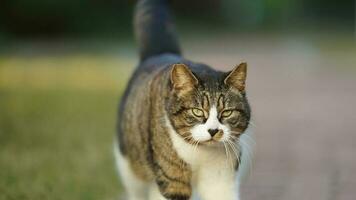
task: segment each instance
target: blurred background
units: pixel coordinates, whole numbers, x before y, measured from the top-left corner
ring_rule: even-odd
[[[228,70],[241,61],[247,61],[249,65],[248,92],[253,112],[257,144],[256,156],[250,179],[243,185],[241,193],[242,199],[249,200],[265,199],[276,200],[280,199],[349,200],[356,198],[356,136],[355,132],[356,72],[356,21],[355,1],[305,0],[173,0],[172,5],[185,56],[192,60],[206,63],[220,70]],[[138,61],[136,48],[131,25],[134,0],[0,0],[0,199],[118,199],[122,192],[116,173],[112,156],[112,146],[115,130],[117,106],[128,79]]]

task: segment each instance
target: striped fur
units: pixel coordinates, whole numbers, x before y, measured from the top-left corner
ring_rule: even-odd
[[[241,157],[244,153],[240,142],[249,126],[250,116],[250,108],[246,96],[245,85],[247,69],[246,63],[242,63],[230,72],[220,72],[206,65],[196,63],[186,60],[180,56],[180,51],[172,32],[165,27],[169,22],[169,14],[165,8],[165,2],[161,0],[140,0],[136,10],[136,27],[141,54],[141,62],[131,78],[120,103],[118,126],[118,145],[115,152],[121,179],[126,189],[129,200],[157,199],[184,200],[191,199],[194,192],[204,200],[222,199],[229,200],[239,200],[237,175],[241,164]],[[157,37],[163,39],[163,44],[157,43]]]

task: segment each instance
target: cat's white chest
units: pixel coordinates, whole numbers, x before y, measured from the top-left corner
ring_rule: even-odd
[[[197,147],[186,142],[175,131],[168,123],[167,125],[173,145],[180,158],[190,165],[192,172],[192,180],[193,192],[199,194],[201,200],[214,200],[218,199],[231,200],[239,200],[239,191],[236,171],[235,171],[233,162],[236,162],[236,158],[234,159],[232,154],[228,157],[224,148],[214,148],[201,146]]]

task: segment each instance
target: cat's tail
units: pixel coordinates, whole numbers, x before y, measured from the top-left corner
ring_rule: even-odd
[[[140,60],[142,61],[150,57],[164,53],[181,54],[179,44],[175,32],[174,24],[172,23],[170,14],[168,9],[167,0],[138,0],[135,10],[134,19],[134,30],[136,39],[138,42],[140,54]]]

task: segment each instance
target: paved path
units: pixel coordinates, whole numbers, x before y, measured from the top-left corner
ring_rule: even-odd
[[[249,43],[242,39],[234,42],[225,42],[217,39],[214,44],[202,41],[193,42],[186,45],[189,50],[186,54],[197,60],[202,60],[211,65],[227,67],[232,66],[242,59],[249,61],[248,90],[256,126],[257,149],[255,163],[252,174],[248,182],[242,186],[242,200],[356,200],[356,64],[356,59],[350,54],[345,56],[342,52],[323,52],[306,41],[283,40],[267,42],[263,39]],[[208,48],[214,45],[214,49]]]

